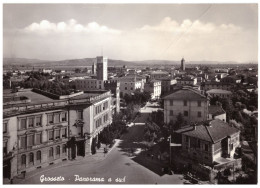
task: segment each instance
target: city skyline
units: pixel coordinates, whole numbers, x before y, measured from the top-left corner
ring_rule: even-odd
[[[203,60],[216,61],[257,62],[258,56],[258,22],[257,17],[258,13],[257,4],[138,4],[4,4],[3,9],[3,57],[10,58],[26,58],[48,60],[80,59],[90,57],[94,57],[102,53],[111,59],[117,59],[133,61],[144,60],[179,60],[182,56],[189,61],[199,61]]]

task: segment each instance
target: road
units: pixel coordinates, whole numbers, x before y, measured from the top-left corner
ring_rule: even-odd
[[[182,184],[184,180],[182,180],[182,175],[172,174],[174,175],[163,174],[161,171],[162,165],[157,161],[142,154],[142,144],[141,144],[144,125],[140,122],[129,128],[129,131],[121,139],[117,141],[113,148],[103,159],[95,160],[90,160],[88,159],[73,163],[69,165],[52,169],[46,170],[41,173],[37,173],[33,174],[19,183],[28,184],[40,184],[40,177],[44,175],[44,177],[63,177],[64,181],[45,181],[41,183],[62,184],[90,184],[94,183],[111,184]],[[147,116],[147,111],[149,107],[144,108],[146,109],[141,109],[141,116],[136,121],[140,120],[143,121]],[[86,181],[76,181],[76,174],[79,179]],[[94,178],[101,178],[99,179],[92,179]],[[94,155],[89,157],[95,157]]]

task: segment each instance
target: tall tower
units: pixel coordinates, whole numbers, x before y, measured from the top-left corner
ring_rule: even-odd
[[[97,80],[101,80],[103,81],[107,80],[107,58],[102,56],[97,56]]]
[[[185,62],[184,58],[182,58],[181,63],[181,70],[184,71],[185,71]]]
[[[92,74],[96,74],[96,64],[94,60],[92,67]]]

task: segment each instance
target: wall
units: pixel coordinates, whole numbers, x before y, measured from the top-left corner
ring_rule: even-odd
[[[181,113],[183,116],[185,121],[190,122],[202,121],[207,120],[208,112],[208,103],[206,100],[202,100],[201,103],[201,107],[198,106],[198,101],[187,101],[187,106],[184,106],[184,104],[183,100],[173,100],[173,104],[171,107],[170,102],[170,100],[168,99],[169,100],[164,100],[164,122],[168,124],[171,120],[174,122],[175,122],[179,113]],[[188,111],[188,116],[184,116],[184,111]],[[173,116],[170,116],[170,110],[174,111],[173,112]],[[201,117],[198,117],[198,112],[201,112]]]

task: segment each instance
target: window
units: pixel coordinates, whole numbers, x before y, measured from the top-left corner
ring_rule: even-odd
[[[198,107],[201,107],[201,101],[198,101]]]
[[[21,165],[26,165],[26,155],[24,153],[21,157]]]
[[[37,151],[36,155],[36,159],[37,161],[41,161],[41,151]]]
[[[53,157],[53,149],[52,146],[49,150],[49,157]]]
[[[61,114],[61,120],[62,122],[67,121],[67,113],[65,112]]]
[[[7,142],[6,140],[3,144],[3,154],[4,156],[7,155]]]
[[[198,145],[197,145],[199,149],[200,147],[200,140],[198,140]]]
[[[205,151],[208,151],[209,147],[208,149],[208,144],[205,144]]]
[[[173,116],[173,110],[170,110],[170,116]]]
[[[28,121],[28,127],[30,128],[34,126],[34,118],[29,118]]]
[[[9,123],[5,122],[3,125],[3,133],[7,133],[7,124]]]
[[[59,139],[60,137],[60,129],[56,130],[55,131],[55,139]]]
[[[41,133],[37,133],[36,136],[36,145],[42,144],[41,143]]]
[[[53,137],[53,132],[54,134],[53,130],[49,130],[48,134],[49,138],[49,140],[54,140]]]
[[[62,130],[62,138],[66,138],[67,136],[66,131],[67,133],[66,128],[65,128],[63,129]]]
[[[56,155],[59,156],[60,154],[60,146],[57,146],[56,149]]]
[[[127,87],[125,87],[125,90],[127,90]]]
[[[34,135],[30,135],[26,138],[28,138],[28,146],[33,146],[34,144]]]
[[[79,110],[78,112],[77,110],[77,115],[78,119],[83,119],[83,110]]]
[[[21,123],[20,121],[21,125],[21,129],[26,129],[26,119],[21,119]]]
[[[187,102],[188,101],[184,100],[184,106],[187,106]]]
[[[187,138],[185,140],[188,144],[189,138],[188,136],[184,137]]]
[[[173,100],[170,100],[170,106],[173,106]]]
[[[36,117],[36,126],[41,126],[41,117]]]
[[[58,114],[54,114],[54,123],[59,123],[60,121],[60,115]]]
[[[188,111],[184,111],[184,116],[188,116]]]
[[[62,146],[62,153],[66,153],[66,145],[64,143]]]
[[[29,163],[34,163],[34,155],[35,154],[31,153],[29,155]]]
[[[201,112],[198,112],[198,117],[201,117],[202,116]]]
[[[233,150],[233,144],[234,143],[230,144],[230,150]]]
[[[21,148],[26,148],[26,144],[27,146],[26,141],[26,137],[24,136],[22,137],[21,138]]]
[[[49,114],[48,117],[48,123],[50,124],[54,123],[54,118],[53,114]]]

